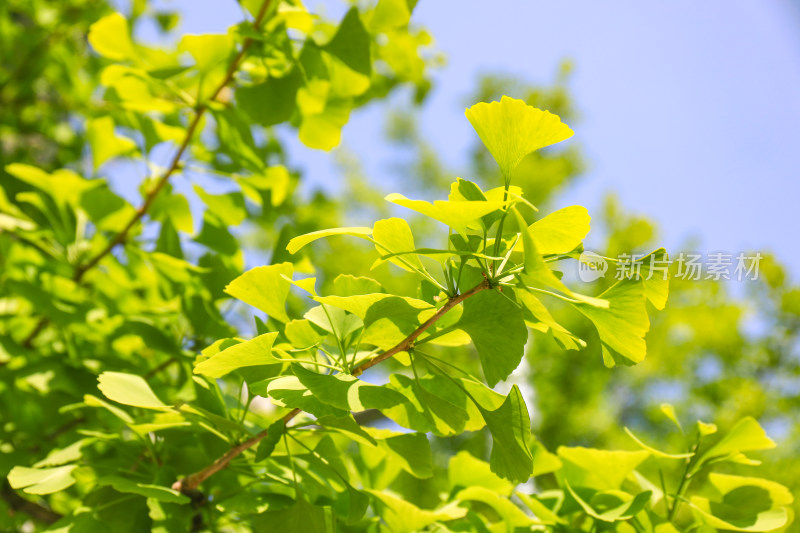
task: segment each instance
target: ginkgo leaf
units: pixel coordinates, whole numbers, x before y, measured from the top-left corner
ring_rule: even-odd
[[[564,482],[570,494],[580,506],[589,516],[605,522],[614,522],[620,520],[626,520],[639,513],[648,503],[652,493],[648,491],[640,492],[634,496],[622,491],[610,491],[602,492],[589,489],[573,489],[569,482]]]
[[[788,514],[785,508],[772,509],[755,513],[749,516],[744,516],[740,509],[728,507],[700,496],[692,496],[689,502],[690,506],[701,518],[702,522],[711,527],[719,530],[728,531],[759,532],[773,532],[787,524]]]
[[[342,127],[348,123],[351,107],[343,101],[329,101],[322,110],[316,113],[304,115],[298,131],[298,136],[303,143],[310,148],[328,151],[338,146],[341,140]]]
[[[703,455],[703,459],[706,460],[716,457],[723,457],[734,454],[750,451],[757,451],[775,448],[776,446],[775,442],[767,436],[765,431],[754,418],[748,416],[740,420],[713,446],[706,451]]]
[[[43,459],[34,464],[34,468],[51,467],[60,465],[80,459],[82,455],[82,448],[95,440],[87,437],[87,439],[81,439],[66,447],[59,449],[52,450],[45,459]]]
[[[95,170],[108,160],[119,156],[131,154],[137,150],[137,146],[134,141],[126,137],[116,134],[114,122],[110,116],[103,117],[90,120],[87,125],[87,135],[92,151],[92,156],[93,166]]]
[[[268,531],[275,528],[275,524],[279,524],[281,533],[307,533],[311,531],[328,532],[327,512],[325,508],[310,504],[300,493],[292,506],[278,510],[271,510],[254,515],[253,528],[260,531]]]
[[[500,518],[500,523],[507,528],[506,531],[529,530],[530,526],[537,522],[516,505],[508,498],[506,498],[496,492],[484,487],[476,486],[471,486],[459,491],[456,495],[456,499],[464,501],[478,501],[492,508]]]
[[[365,76],[370,76],[372,68],[372,61],[370,55],[371,38],[362,22],[357,8],[353,7],[346,14],[339,26],[335,35],[324,47],[327,52],[341,60],[349,68]]]
[[[159,410],[169,408],[155,394],[147,383],[142,377],[137,375],[117,372],[106,371],[98,376],[98,389],[109,399],[124,405]]]
[[[434,511],[422,509],[402,498],[396,496],[387,491],[367,490],[378,504],[381,510],[380,515],[391,533],[415,533],[436,522],[444,522],[462,517],[467,514],[467,509],[454,505],[449,505]]]
[[[474,431],[484,426],[484,421],[463,390],[446,378],[436,375],[424,376],[416,380],[399,374],[392,374],[388,387],[402,395],[404,401],[391,405],[386,405],[380,409],[383,414],[401,426],[423,432],[430,432],[438,436],[451,436],[467,430]]]
[[[514,170],[525,156],[541,148],[563,141],[573,135],[572,130],[560,120],[558,116],[527,105],[524,101],[503,96],[500,102],[479,103],[467,109],[465,114],[484,144],[498,164],[507,182],[509,181]]]
[[[529,230],[539,252],[544,255],[553,254],[565,254],[575,249],[583,240],[590,230],[590,224],[591,218],[586,208],[581,206],[569,206],[556,211],[529,225]]]
[[[390,218],[375,222],[372,233],[376,248],[380,255],[394,254],[416,250],[413,234],[407,222],[400,218]],[[413,271],[413,267],[423,271],[424,267],[416,254],[405,254],[401,257],[393,257],[387,260],[407,271]],[[376,265],[384,261],[379,260]]]
[[[67,465],[50,468],[31,468],[16,466],[9,472],[7,479],[12,488],[16,489],[20,489],[29,494],[43,495],[58,492],[74,484],[75,480],[72,476],[73,471],[78,465]]]
[[[520,290],[515,293],[518,300],[532,316],[535,320],[543,326],[542,328],[537,328],[539,331],[550,332],[557,342],[566,349],[574,350],[583,349],[587,343],[570,332],[555,320],[542,302],[530,292],[526,290]]]
[[[411,12],[413,8],[407,0],[379,0],[377,4],[370,14],[367,20],[367,26],[372,33],[377,34],[389,30],[405,26],[409,23]]]
[[[506,496],[510,495],[514,487],[512,483],[507,480],[500,477],[491,471],[489,464],[476,458],[468,452],[462,450],[450,458],[447,471],[451,489],[458,487],[464,488],[469,487],[478,486]]]
[[[197,67],[200,71],[205,72],[226,61],[226,60],[233,50],[234,44],[233,39],[228,34],[211,34],[193,35],[189,34],[182,37],[178,47],[179,52],[188,52],[194,59]]]
[[[513,293],[506,291],[508,295],[504,296],[494,291],[482,291],[464,302],[463,313],[456,327],[469,335],[478,353],[487,383],[492,387],[509,376],[518,366],[524,354],[524,349],[528,334],[521,309],[512,302]]]
[[[501,405],[494,408],[478,401],[478,406],[491,433],[493,442],[490,460],[491,471],[500,476],[517,483],[526,482],[531,476],[533,469],[533,458],[529,447],[530,431],[530,420],[527,408],[519,388],[515,384]]]
[[[362,276],[354,276],[347,274],[340,274],[334,279],[333,288],[333,294],[340,296],[348,296],[361,295],[385,292],[380,283],[374,279]]]
[[[604,491],[619,489],[623,482],[651,453],[644,451],[619,451],[603,450],[581,447],[562,447],[558,447],[557,454],[562,459],[563,466],[559,473],[574,487],[581,487]]]
[[[639,259],[641,263],[641,280],[643,284],[644,292],[647,299],[656,309],[660,310],[664,309],[668,298],[669,290],[669,273],[667,269],[669,262],[669,256],[664,248],[660,248]]]
[[[122,60],[134,58],[136,54],[131,39],[127,20],[120,13],[113,13],[100,19],[91,26],[88,36],[88,40],[97,53],[109,59],[121,61]]]
[[[285,362],[272,354],[272,347],[278,332],[272,332],[263,334],[252,339],[229,347],[215,354],[209,358],[197,364],[194,368],[194,373],[204,375],[211,378],[219,378],[237,369],[244,367],[274,364],[279,364]]]
[[[787,511],[794,500],[792,493],[784,485],[764,479],[715,473],[709,473],[709,482],[717,494],[713,499],[695,495],[689,500],[692,508],[707,525],[728,531],[743,531],[760,532],[773,531],[786,525],[789,515]]]
[[[551,269],[544,260],[535,243],[532,230],[526,223],[524,219],[517,209],[513,209],[521,233],[524,252],[524,269],[521,278],[524,284],[527,286],[543,287],[556,290],[568,295],[574,296],[572,292]]]
[[[501,209],[510,202],[496,201],[448,201],[436,200],[432,204],[421,200],[411,200],[400,194],[393,193],[386,196],[385,200],[412,210],[434,219],[462,232],[472,225],[479,224],[482,217]]]
[[[296,376],[291,375],[280,377],[269,382],[267,389],[267,393],[274,403],[281,406],[301,409],[318,417],[329,415],[336,417],[346,416],[348,411],[333,407],[317,398],[313,394]]]
[[[397,433],[387,429],[367,427],[363,429],[377,441],[379,448],[387,452],[392,461],[396,462],[407,472],[420,479],[426,479],[433,476],[433,470],[430,443],[426,435],[422,433]]]
[[[547,525],[564,524],[565,520],[557,515],[554,511],[544,504],[541,498],[535,494],[529,495],[517,491],[516,495],[533,513],[537,520]]]
[[[97,479],[97,484],[103,486],[105,485],[113,487],[116,491],[124,493],[136,494],[161,501],[173,503],[189,503],[190,499],[186,496],[177,491],[170,488],[157,485],[137,482],[118,476],[111,475],[107,476],[103,476]]]
[[[346,227],[344,228],[338,228],[321,230],[305,234],[294,238],[290,240],[286,248],[290,254],[294,254],[308,244],[318,239],[338,235],[346,235],[369,239],[372,233],[372,228],[364,227]]]
[[[291,278],[293,271],[292,263],[285,262],[277,265],[262,266],[251,269],[235,279],[225,288],[226,292],[232,296],[267,313],[271,317],[283,322],[288,322],[289,318],[285,308],[285,302],[290,290],[290,283],[285,278]]]
[[[608,308],[595,307],[581,302],[573,305],[593,322],[598,331],[602,343],[604,363],[610,367],[619,364],[631,365],[643,361],[646,355],[646,345],[644,337],[649,329],[650,324],[645,304],[645,296],[641,281],[629,280],[621,280],[598,296],[609,303]]]
[[[381,409],[390,407],[407,401],[403,395],[387,387],[374,385],[345,374],[321,374],[307,369],[299,365],[293,365],[293,371],[301,383],[318,399],[324,403],[345,411],[363,411],[367,409]]]

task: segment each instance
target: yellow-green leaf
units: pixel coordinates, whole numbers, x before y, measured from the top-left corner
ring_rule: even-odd
[[[233,40],[228,34],[205,34],[201,35],[183,35],[177,49],[182,52],[188,52],[194,59],[198,69],[205,72],[210,70],[217,65],[225,61],[233,50]]]
[[[548,215],[537,221],[529,227],[533,239],[539,252],[544,255],[568,253],[577,247],[583,240],[590,230],[590,222],[591,218],[584,206],[571,206],[563,208]]]
[[[12,488],[16,489],[20,489],[29,494],[41,495],[54,493],[62,490],[74,484],[75,480],[71,474],[78,465],[67,465],[51,468],[31,468],[16,466],[9,473],[7,479]]]
[[[465,231],[469,226],[479,224],[481,218],[493,212],[501,209],[510,202],[496,201],[434,201],[433,204],[419,200],[411,200],[400,194],[393,193],[385,197],[386,201],[408,208],[445,224],[459,231]]]
[[[555,115],[528,105],[524,101],[503,96],[500,102],[479,103],[467,109],[465,114],[483,142],[498,164],[507,182],[509,181],[514,170],[526,155],[541,148],[560,142],[572,136],[574,132]]]
[[[108,160],[119,156],[128,155],[136,151],[137,147],[136,143],[132,140],[126,137],[116,134],[114,122],[110,116],[106,116],[88,121],[87,130],[87,136],[91,147],[93,166],[95,170]]]
[[[369,239],[372,233],[372,228],[366,227],[346,227],[342,228],[338,228],[322,230],[309,233],[291,239],[286,248],[290,254],[294,254],[308,244],[318,239],[338,235],[347,235]]]
[[[120,404],[150,409],[162,409],[169,408],[155,394],[147,383],[141,376],[125,373],[106,371],[99,375],[98,380],[98,388],[107,398]]]
[[[226,287],[225,291],[232,296],[263,311],[272,318],[285,323],[289,320],[285,307],[285,302],[290,290],[290,284],[285,277],[291,278],[293,271],[292,263],[285,262],[281,264],[257,267],[246,272],[234,280]]]
[[[278,332],[271,332],[263,334],[252,339],[226,348],[207,359],[197,364],[194,369],[194,373],[204,375],[211,378],[219,378],[239,368],[282,363],[283,361],[272,354],[272,347]]]
[[[113,13],[102,18],[91,25],[88,37],[89,43],[92,45],[96,52],[105,57],[114,60],[121,60],[130,59],[136,56],[133,44],[131,40],[128,23],[124,16],[118,13]]]

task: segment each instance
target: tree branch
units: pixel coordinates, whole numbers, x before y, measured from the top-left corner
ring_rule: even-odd
[[[386,360],[399,353],[410,350],[413,346],[415,340],[450,310],[472,296],[480,292],[491,288],[489,281],[485,278],[481,283],[468,291],[450,298],[438,311],[401,342],[372,359],[360,364],[352,372],[352,376],[359,376],[366,370]],[[173,489],[186,493],[196,490],[200,484],[214,474],[226,468],[229,463],[243,452],[257,444],[268,435],[269,430],[265,429],[247,440],[235,446],[204,469],[175,482],[172,486]],[[284,426],[303,411],[301,409],[295,408],[283,417]]]
[[[39,522],[46,524],[52,524],[62,518],[62,515],[50,509],[28,500],[18,495],[11,487],[7,480],[4,480],[0,493],[8,505],[11,512],[22,512]]]
[[[241,48],[234,58],[229,67],[224,78],[212,94],[207,102],[201,103],[196,107],[194,116],[187,128],[185,136],[167,168],[151,190],[147,192],[144,201],[121,231],[98,253],[85,263],[75,269],[72,279],[76,282],[80,282],[86,273],[97,265],[119,245],[124,243],[128,238],[130,232],[141,220],[149,210],[157,197],[166,185],[173,174],[180,168],[183,155],[189,146],[200,123],[208,107],[208,102],[216,100],[222,90],[230,84],[247,52],[254,40],[249,37],[244,40]],[[49,322],[46,317],[41,317],[33,329],[22,343],[24,347],[30,348],[35,340]],[[265,0],[256,16],[253,25],[256,30],[261,26],[268,10],[271,0]]]

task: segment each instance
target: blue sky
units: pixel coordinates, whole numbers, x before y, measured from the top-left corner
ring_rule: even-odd
[[[541,2],[451,2],[420,0],[411,20],[429,29],[448,64],[435,75],[435,85],[422,113],[422,129],[454,171],[466,167],[466,152],[475,136],[464,116],[465,99],[480,72],[503,72],[537,83],[550,83],[562,59],[571,59],[575,68],[569,87],[580,112],[573,139],[584,147],[590,166],[585,176],[561,197],[563,205],[580,203],[597,212],[603,193],[614,190],[627,208],[658,221],[661,241],[674,251],[690,236],[699,237],[704,251],[772,250],[800,279],[800,249],[795,246],[800,185],[797,174],[800,151],[800,4],[787,0],[675,0],[657,3],[638,0]],[[354,114],[344,132],[344,144],[362,157],[368,178],[377,183],[392,181],[391,154],[380,142],[385,109],[371,106]],[[222,32],[242,17],[234,0],[180,0],[166,3],[183,12],[182,33]],[[293,142],[289,145],[297,165],[305,169],[311,182],[335,191],[338,177],[330,153],[313,152]],[[336,16],[346,10],[344,4],[307,2],[308,8]]]

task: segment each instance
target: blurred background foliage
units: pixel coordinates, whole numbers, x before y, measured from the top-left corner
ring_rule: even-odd
[[[87,233],[87,220],[110,232],[121,228],[115,213],[130,213],[134,208],[126,198],[132,171],[151,178],[166,165],[163,143],[184,131],[188,106],[158,94],[169,102],[158,121],[151,121],[116,88],[103,89],[101,77],[108,62],[92,53],[86,39],[90,25],[115,8],[104,0],[5,0],[0,5],[0,330],[0,474],[73,442],[81,424],[113,427],[108,412],[75,407],[95,386],[95,374],[108,368],[158,378],[157,392],[188,382],[177,394],[218,412],[217,398],[206,397],[186,379],[197,351],[219,338],[255,329],[245,318],[251,312],[227,300],[221,289],[247,265],[287,261],[286,244],[292,236],[319,229],[369,221],[392,213],[382,196],[394,189],[419,198],[448,186],[454,176],[418,127],[419,107],[431,86],[429,71],[441,61],[427,34],[419,28],[391,28],[397,39],[376,43],[377,54],[368,89],[350,98],[352,112],[371,102],[385,109],[385,143],[392,153],[393,189],[364,174],[357,151],[342,145],[333,152],[340,174],[323,178],[341,183],[336,194],[304,185],[308,178],[289,165],[281,135],[268,125],[248,130],[240,108],[225,100],[210,113],[179,181],[165,189],[136,238],[146,246],[123,257],[129,271],[110,261],[105,268],[110,284],[89,272],[81,284],[74,281],[74,270],[104,246],[101,232]],[[800,490],[800,338],[800,291],[780,264],[769,256],[761,265],[759,281],[743,284],[672,280],[667,308],[653,316],[646,361],[636,367],[604,368],[594,328],[575,314],[558,314],[558,320],[589,344],[583,351],[565,351],[547,335],[533,335],[520,382],[532,413],[534,435],[551,450],[565,444],[632,449],[622,425],[663,448],[680,447],[658,406],[671,402],[686,423],[697,418],[726,427],[748,414],[760,420],[779,445],[761,468],[761,475]],[[558,114],[568,125],[581,121],[580,106],[570,95],[570,63],[565,63],[552,79],[534,82],[505,74],[485,74],[464,90],[463,105],[511,95]],[[590,164],[577,141],[564,149],[536,152],[521,164],[513,180],[545,214],[570,202],[563,192]],[[383,264],[370,271],[374,250],[345,239],[332,239],[309,250],[297,269],[315,266],[324,292],[340,272],[373,276],[389,290],[408,295],[417,290]],[[614,258],[618,253],[645,252],[658,246],[659,228],[609,195],[601,212],[593,214],[592,248]],[[3,169],[10,163],[28,164],[52,173],[61,169],[98,180],[100,184],[76,195],[71,181],[63,191],[45,191]],[[187,442],[183,453],[162,458],[164,483],[209,462],[222,448],[215,442]],[[149,164],[92,161],[99,135],[128,134]],[[126,14],[132,24],[153,23],[169,39],[181,14],[152,9],[145,0],[135,0]],[[0,503],[0,529],[15,530],[37,511],[5,485]],[[488,189],[502,183],[495,166],[476,138],[466,178]],[[479,433],[434,442],[443,454],[465,449],[484,457],[488,442]],[[242,189],[231,203],[203,191],[218,189],[234,177]],[[252,152],[251,164],[233,159],[229,143],[245,143]],[[477,359],[467,350],[448,351],[457,366],[474,367]],[[436,488],[406,478],[419,503]],[[113,116],[112,130],[92,133],[91,120]],[[122,528],[129,514],[113,515],[113,507],[106,516],[109,527]],[[122,442],[115,452],[136,461],[139,448]],[[169,62],[162,50],[140,48],[156,64]],[[280,50],[263,49],[262,60],[280,65]],[[81,205],[87,219],[70,215],[59,203]],[[66,512],[73,504],[56,496],[54,507]],[[49,318],[41,334],[35,334],[40,314]],[[320,22],[320,31],[331,33],[335,23]],[[48,231],[27,231],[27,219]],[[601,280],[595,283],[598,293],[614,280]],[[403,87],[402,98],[387,97]],[[301,310],[299,298],[289,303]]]

